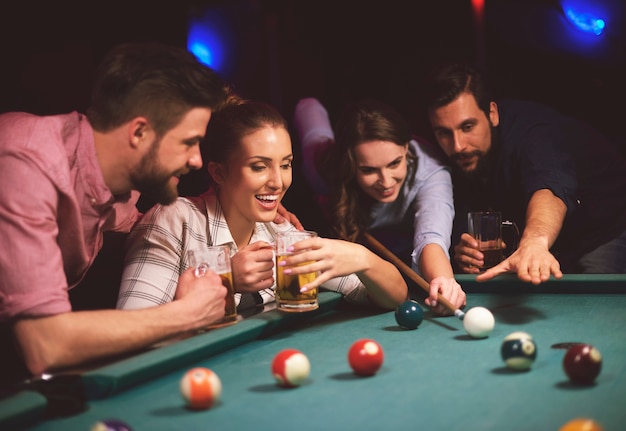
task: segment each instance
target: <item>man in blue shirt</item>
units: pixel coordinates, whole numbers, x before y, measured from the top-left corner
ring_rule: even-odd
[[[466,231],[466,212],[491,209],[502,211],[504,218],[516,222],[522,232],[518,248],[505,260],[477,277],[478,281],[490,279],[504,272],[515,272],[521,280],[537,284],[546,280],[552,275],[560,279],[563,273],[626,273],[626,162],[617,147],[590,126],[537,103],[513,100],[494,101],[488,93],[486,84],[478,71],[464,65],[447,65],[439,70],[429,84],[426,100],[428,115],[435,137],[452,164],[456,214],[455,231],[461,233],[454,251],[454,260],[458,270],[468,273],[478,273],[484,257],[477,248],[478,244]]]

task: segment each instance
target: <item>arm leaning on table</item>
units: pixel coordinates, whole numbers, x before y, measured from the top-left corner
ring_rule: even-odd
[[[563,201],[547,189],[541,189],[533,194],[528,205],[526,217],[526,226],[517,249],[513,254],[496,266],[477,276],[476,281],[483,281],[489,280],[504,272],[516,272],[520,280],[537,284],[548,280],[552,274],[558,279],[562,277],[559,263],[550,250],[559,233],[563,223],[567,209]]]
[[[218,318],[218,314],[223,307],[224,291],[218,276],[199,280],[184,273],[176,283],[186,286],[187,294],[179,303],[165,308],[132,313],[114,310],[72,311],[68,295],[68,283],[75,284],[81,279],[67,276],[79,272],[79,268],[88,264],[78,245],[82,244],[71,236],[72,227],[82,225],[77,212],[67,204],[62,214],[58,204],[67,193],[49,180],[49,173],[36,168],[22,157],[11,157],[5,152],[0,161],[4,173],[13,178],[29,178],[29,186],[16,188],[10,183],[0,188],[0,200],[12,203],[0,209],[0,231],[7,240],[5,253],[0,253],[2,296],[0,311],[0,321],[11,329],[23,363],[30,374],[37,375],[79,365],[93,360],[139,349],[201,327]],[[135,199],[113,208],[118,220],[135,220],[131,216],[123,217],[123,210],[130,208],[134,211]],[[64,263],[71,261],[63,254],[63,248],[74,253],[73,267],[64,272]],[[124,230],[127,225],[114,227]]]
[[[221,281],[216,274],[197,279],[189,269],[180,276],[179,284],[185,292],[179,300],[163,306],[131,311],[113,310],[82,311],[62,313],[43,317],[23,318],[14,323],[14,331],[18,340],[27,368],[35,375],[82,364],[94,359],[137,350],[206,326],[223,316],[225,303],[225,288],[221,286]]]

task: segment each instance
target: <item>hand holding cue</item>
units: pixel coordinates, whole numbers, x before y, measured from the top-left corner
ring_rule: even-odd
[[[429,294],[430,292],[430,287],[428,283],[401,260],[370,234],[365,231],[364,237],[368,243],[390,261],[402,272]],[[462,310],[458,309],[440,293],[438,293],[438,301],[442,304],[458,318],[462,321],[465,314]]]

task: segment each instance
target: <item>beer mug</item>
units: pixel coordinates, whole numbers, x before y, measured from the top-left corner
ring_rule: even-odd
[[[225,314],[223,318],[208,327],[210,329],[231,325],[237,323],[237,313],[235,299],[235,295],[231,265],[230,254],[230,247],[224,245],[207,247],[201,250],[189,250],[187,255],[189,266],[194,268],[194,274],[198,277],[202,276],[210,269],[220,276],[222,283],[227,289]]]
[[[317,276],[316,272],[301,274],[284,274],[285,267],[278,266],[280,262],[294,253],[286,251],[290,246],[300,241],[310,238],[316,237],[317,233],[310,231],[291,231],[289,232],[279,232],[277,236],[276,247],[276,278],[275,297],[278,309],[284,311],[295,312],[310,311],[318,308],[318,289],[316,288],[303,293],[300,290],[302,286],[313,281]],[[300,263],[300,266],[312,263],[312,262]]]
[[[478,241],[478,248],[484,256],[484,266],[478,269],[483,271],[492,267],[498,264],[504,259],[502,235],[502,227],[509,227],[513,228],[513,232],[515,244],[510,250],[515,249],[519,240],[519,233],[516,223],[509,221],[502,221],[502,216],[500,211],[481,211],[479,212],[468,212],[468,233]]]

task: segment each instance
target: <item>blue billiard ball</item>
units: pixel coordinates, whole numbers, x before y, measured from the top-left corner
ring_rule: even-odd
[[[423,320],[423,311],[420,304],[413,300],[409,300],[404,302],[397,307],[395,311],[395,318],[397,323],[402,327],[408,329],[416,329],[420,325]]]
[[[537,354],[537,347],[531,336],[527,333],[523,332],[513,332],[505,337],[501,347],[501,355],[507,367],[513,370],[523,371],[530,369],[536,358]]]
[[[91,431],[132,431],[132,429],[129,425],[122,421],[113,419],[106,420],[100,421],[96,423],[92,426]]]

